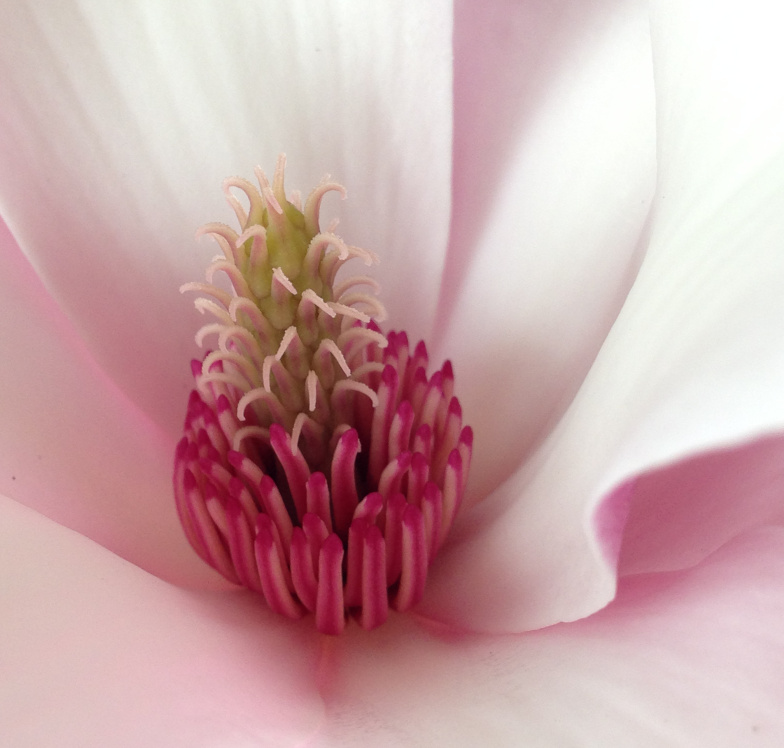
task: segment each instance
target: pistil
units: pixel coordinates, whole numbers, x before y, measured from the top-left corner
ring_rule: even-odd
[[[464,494],[472,448],[472,430],[464,425],[449,361],[429,377],[427,349],[421,342],[411,351],[406,333],[383,333],[377,324],[385,318],[375,279],[362,275],[336,282],[337,271],[353,258],[372,265],[378,258],[319,226],[322,197],[332,189],[345,196],[344,189],[326,177],[301,206],[298,196],[287,199],[284,189],[284,158],[280,158],[271,184],[258,169],[259,188],[240,178],[227,180],[223,189],[240,225],[239,233],[224,224],[210,223],[198,233],[213,235],[223,253],[207,269],[207,283],[187,283],[181,290],[197,292],[196,309],[214,317],[196,333],[197,345],[213,339],[213,348],[191,366],[196,386],[189,399],[183,434],[175,455],[174,492],[185,535],[200,557],[229,580],[262,594],[271,610],[293,619],[312,613],[319,632],[340,634],[350,616],[368,630],[386,621],[390,608],[402,612],[418,604],[424,593],[428,569],[454,521]],[[219,271],[229,279],[232,293],[212,284]],[[247,209],[233,192],[234,188],[246,194]]]

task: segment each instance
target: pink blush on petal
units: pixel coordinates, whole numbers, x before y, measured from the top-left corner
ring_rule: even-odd
[[[671,571],[691,567],[743,532],[761,525],[781,522],[784,518],[784,508],[781,498],[784,493],[784,436],[778,435],[761,438],[741,446],[695,456],[640,476],[635,487],[618,560],[618,576],[652,572]]]
[[[618,562],[631,502],[638,478],[632,478],[618,485],[597,507],[593,516],[593,528],[603,556],[607,563],[614,568]]]

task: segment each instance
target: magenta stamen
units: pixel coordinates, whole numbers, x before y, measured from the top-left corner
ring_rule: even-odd
[[[368,630],[380,625],[386,620],[388,613],[388,606],[386,578],[385,544],[379,528],[374,525],[370,525],[365,533],[363,544],[362,586],[362,609],[360,617],[360,625]]]
[[[411,464],[412,456],[411,452],[403,452],[396,458],[387,465],[380,477],[379,482],[379,491],[383,496],[388,497],[400,491],[403,478]]]
[[[427,459],[421,452],[415,452],[412,457],[412,461],[408,476],[407,500],[409,504],[420,507],[425,486],[429,478],[430,467]]]
[[[442,520],[439,544],[443,543],[451,527],[457,512],[461,495],[460,488],[462,484],[462,461],[459,451],[455,449],[450,453],[445,472],[443,488],[443,499]]]
[[[366,496],[358,505],[354,513],[353,520],[362,519],[372,523],[374,522],[384,508],[384,498],[380,492],[374,492]]]
[[[346,578],[344,593],[345,606],[353,608],[360,606],[362,601],[363,548],[365,535],[370,524],[366,519],[360,517],[353,520],[348,531]]]
[[[258,592],[262,591],[258,570],[256,563],[254,547],[254,536],[245,514],[239,504],[228,502],[226,507],[227,533],[230,554],[233,564],[242,584]]]
[[[197,543],[194,547],[206,561],[231,581],[238,584],[239,580],[233,567],[223,540],[207,509],[203,489],[199,488],[192,473],[188,470],[185,474],[184,484],[186,508],[193,521],[193,526],[197,539]]]
[[[286,509],[283,499],[277,486],[269,476],[264,475],[261,479],[258,485],[258,491],[265,509],[277,528],[285,547],[289,545],[293,529],[292,521]]]
[[[250,485],[254,487],[266,513],[276,526],[285,547],[290,544],[293,529],[293,525],[280,493],[273,480],[262,472],[250,459],[236,452],[231,452],[228,459],[232,465]]]
[[[458,450],[461,456],[463,468],[462,475],[462,482],[460,488],[461,495],[465,491],[471,460],[473,444],[473,431],[469,426],[465,426],[461,433],[458,445]]]
[[[335,635],[341,633],[345,624],[342,566],[344,551],[343,545],[337,535],[331,534],[323,544],[321,550],[319,558],[319,573],[316,609],[316,627],[323,633]]]
[[[215,485],[228,492],[229,484],[233,476],[223,465],[219,464],[216,459],[203,458],[199,460],[199,466],[203,474],[208,477]],[[215,457],[220,457],[216,453]]]
[[[424,515],[417,507],[408,505],[405,509],[402,519],[401,558],[401,567],[400,582],[397,595],[394,601],[394,607],[401,612],[407,610],[420,601],[424,593],[428,563],[428,557]]]
[[[328,484],[325,475],[319,471],[310,475],[306,485],[306,504],[308,513],[314,513],[320,518],[329,532],[332,533],[332,521],[330,509],[330,497]]]
[[[359,438],[356,430],[350,429],[341,436],[335,449],[332,461],[331,481],[334,518],[336,531],[340,534],[345,534],[358,503],[358,497],[355,476],[355,460],[360,448]]]
[[[255,546],[255,553],[260,579],[261,586],[269,607],[276,612],[293,619],[300,618],[304,611],[300,603],[293,598],[289,589],[284,569],[280,559],[279,550],[276,545],[271,522],[264,514],[260,514],[257,520]]]
[[[388,588],[400,577],[402,560],[401,556],[402,550],[401,546],[402,540],[402,521],[405,510],[408,505],[405,496],[399,492],[387,498],[385,520],[384,535],[386,551],[386,584]]]
[[[309,470],[307,464],[301,454],[295,455],[291,449],[290,440],[283,427],[278,424],[271,424],[270,429],[270,443],[286,475],[287,481],[298,517],[301,521],[307,511],[306,504],[306,484],[309,477]]]
[[[204,431],[210,443],[220,457],[221,461],[225,461],[230,445],[226,435],[222,429],[216,413],[209,409],[204,409],[203,419],[205,423],[204,427]]]
[[[434,559],[440,545],[441,532],[442,500],[442,495],[440,489],[432,482],[428,482],[423,493],[421,508],[424,520],[426,545],[428,552],[428,564]]]
[[[217,399],[216,409],[219,426],[225,435],[230,445],[232,445],[237,429],[235,414],[227,397],[222,396]]]
[[[381,381],[377,391],[378,403],[373,412],[373,418],[371,428],[371,446],[369,458],[369,472],[371,480],[379,481],[382,472],[388,460],[389,446],[389,437],[397,403],[398,389],[398,374],[392,366],[387,365],[383,371]]]
[[[228,487],[229,494],[235,501],[237,506],[241,508],[251,526],[254,525],[259,512],[259,507],[244,482],[235,476],[231,478]]]
[[[224,540],[228,537],[227,521],[225,513],[225,502],[215,485],[205,480],[202,490],[207,511],[215,526]]]
[[[316,610],[317,584],[316,570],[314,566],[310,547],[302,527],[296,527],[293,532],[290,551],[290,558],[292,581],[295,591],[300,600],[309,611]]]
[[[388,455],[389,459],[393,459],[409,447],[411,436],[411,432],[414,420],[414,411],[409,401],[404,400],[399,406],[392,420],[389,432],[389,440]]]
[[[422,424],[417,430],[414,437],[414,443],[413,447],[414,451],[424,455],[427,460],[430,461],[432,456],[433,442],[432,428],[427,424]]]
[[[311,555],[313,567],[317,567],[320,550],[322,545],[330,533],[325,524],[317,515],[309,513],[303,517],[302,526],[308,545]]]
[[[415,413],[420,413],[428,386],[428,382],[425,368],[417,368],[414,372],[410,386],[407,391],[409,392],[408,398],[411,403]]]
[[[441,433],[438,447],[433,454],[431,475],[436,482],[441,483],[443,479],[446,462],[451,451],[457,446],[460,436],[462,421],[462,410],[456,398],[452,398]]]
[[[240,178],[225,180],[224,192],[240,223],[240,235],[224,224],[210,224],[200,232],[213,234],[222,252],[207,269],[208,283],[188,283],[181,288],[212,297],[196,299],[196,309],[213,317],[195,335],[200,346],[209,335],[217,334],[217,348],[191,364],[196,387],[189,397],[182,440],[177,444],[173,477],[176,507],[187,538],[200,557],[231,581],[261,593],[271,609],[292,619],[312,612],[319,632],[340,634],[349,615],[369,630],[386,621],[390,605],[401,612],[417,604],[424,593],[427,570],[451,526],[462,502],[473,445],[473,432],[462,424],[462,411],[455,397],[453,367],[448,361],[428,379],[428,351],[421,341],[412,352],[406,332],[382,332],[377,323],[386,313],[373,294],[379,285],[367,275],[334,282],[338,270],[353,257],[372,265],[377,257],[318,227],[319,206],[325,191],[342,188],[325,180],[306,200],[304,212],[284,194],[284,159],[279,159],[272,184],[258,171],[259,188]],[[221,271],[233,285],[234,296],[211,281]],[[246,194],[248,211],[233,193],[236,188]]]

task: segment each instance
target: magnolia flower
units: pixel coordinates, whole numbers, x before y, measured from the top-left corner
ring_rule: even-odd
[[[8,227],[2,235],[0,521],[2,576],[0,734],[8,745],[350,745],[779,744],[784,736],[780,717],[784,556],[781,503],[784,411],[782,338],[784,86],[774,4],[675,2],[457,4],[450,4],[304,3],[109,6],[96,2],[7,6],[0,49],[0,212]],[[466,420],[476,431],[472,477],[456,528],[432,568],[422,604],[369,632],[350,624],[338,639],[274,615],[257,598],[219,580],[191,551],[178,523],[171,490],[170,457],[181,426],[197,319],[175,289],[198,276],[212,249],[190,242],[191,231],[221,210],[215,184],[286,150],[291,183],[306,189],[329,171],[348,187],[350,199],[340,206],[342,232],[380,255],[389,320],[455,363]]]

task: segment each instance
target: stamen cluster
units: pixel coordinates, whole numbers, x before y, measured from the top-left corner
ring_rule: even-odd
[[[356,290],[364,286],[377,291],[377,283],[367,275],[336,282],[337,271],[351,258],[377,263],[373,254],[346,244],[333,230],[319,230],[320,203],[327,191],[344,189],[325,178],[302,205],[297,195],[286,198],[283,181],[285,160],[281,156],[271,185],[258,168],[259,189],[239,177],[225,181],[224,192],[242,227],[239,234],[225,224],[208,224],[198,233],[214,235],[223,252],[207,269],[207,283],[189,283],[181,289],[208,295],[195,299],[196,308],[215,317],[195,335],[200,346],[208,336],[217,336],[217,346],[192,366],[196,387],[189,398],[184,431],[175,456],[174,489],[179,515],[188,539],[200,557],[229,580],[262,593],[271,609],[294,619],[313,611],[319,632],[340,634],[350,613],[368,630],[386,621],[389,607],[403,612],[421,600],[428,568],[456,517],[466,482],[473,440],[471,428],[463,426],[450,362],[428,378],[428,354],[422,341],[411,351],[406,333],[382,333],[376,322],[384,319],[384,308],[373,295]],[[214,285],[211,280],[219,270],[230,279],[231,292]],[[245,192],[249,210],[233,195],[233,187]]]

